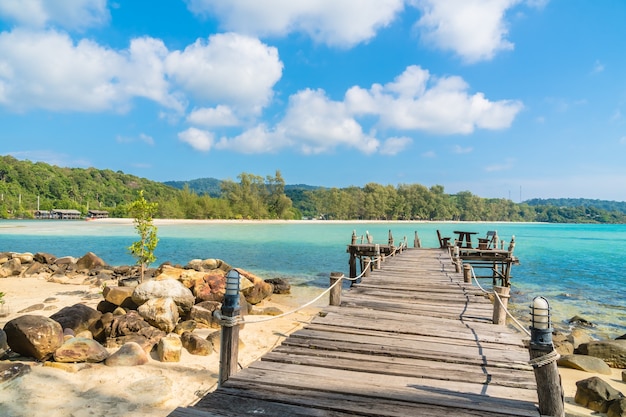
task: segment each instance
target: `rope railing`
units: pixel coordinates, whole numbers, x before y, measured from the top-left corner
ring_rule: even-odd
[[[530,336],[530,332],[513,316],[505,305],[496,291],[492,291],[497,301],[507,314],[519,328],[529,336]],[[483,293],[488,294],[492,294],[483,288],[480,284],[477,278],[473,266],[472,268],[470,264],[470,268],[473,279],[478,287]]]
[[[295,313],[313,304],[321,299],[325,295],[329,293],[335,286],[339,285],[344,280],[356,281],[364,276],[365,272],[370,266],[372,262],[379,258],[371,258],[367,260],[367,264],[359,276],[353,278],[349,277],[346,277],[342,274],[337,281],[330,286],[320,294],[316,297],[310,301],[294,309],[284,313],[274,316],[264,318],[256,320],[250,320],[244,317],[239,319],[239,323],[249,324],[253,324],[270,321],[284,317]],[[215,313],[217,310],[214,313],[214,317],[217,318]]]

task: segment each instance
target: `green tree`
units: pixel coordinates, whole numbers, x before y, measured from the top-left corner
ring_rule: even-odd
[[[145,267],[156,260],[154,253],[158,242],[157,233],[157,228],[153,223],[153,219],[158,207],[157,203],[150,203],[146,201],[143,195],[143,189],[138,192],[138,198],[129,205],[129,212],[134,218],[135,227],[140,239],[134,243],[128,248],[130,252],[137,260],[137,264],[141,266],[140,278],[140,282],[143,282]]]

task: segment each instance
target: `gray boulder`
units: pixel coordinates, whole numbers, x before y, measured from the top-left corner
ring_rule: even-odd
[[[206,356],[210,355],[213,351],[213,345],[210,340],[204,339],[197,335],[193,333],[189,332],[184,332],[181,337],[182,346],[191,354],[195,355]]]
[[[575,352],[580,354],[587,355],[599,358],[605,361],[610,367],[617,368],[626,368],[626,340],[604,340],[602,341],[594,341],[580,344],[578,348]]]
[[[587,379],[576,382],[577,390],[575,396],[575,402],[589,409],[603,413],[606,413],[612,401],[621,399],[623,397],[622,393],[616,390],[605,381],[598,377],[592,377]]]
[[[598,373],[608,375],[612,373],[611,369],[602,359],[585,355],[579,355],[574,354],[562,356],[557,362],[559,366],[580,370],[593,373]]]

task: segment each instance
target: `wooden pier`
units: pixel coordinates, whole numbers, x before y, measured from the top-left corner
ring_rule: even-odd
[[[512,328],[492,324],[492,303],[476,287],[464,282],[462,274],[456,271],[447,249],[416,249],[405,249],[402,254],[387,258],[380,269],[374,269],[367,278],[343,291],[341,305],[326,307],[309,325],[293,333],[276,348],[248,367],[233,375],[215,391],[208,394],[193,406],[174,410],[170,417],[231,416],[259,415],[270,416],[487,416],[538,416],[536,385],[532,368],[528,365],[529,353],[523,341],[524,335]]]

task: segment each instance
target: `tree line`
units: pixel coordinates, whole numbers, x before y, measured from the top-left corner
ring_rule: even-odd
[[[362,187],[328,188],[303,185],[286,185],[280,171],[264,177],[248,173],[239,174],[237,181],[208,179],[166,184],[126,174],[120,171],[59,167],[39,162],[34,163],[9,156],[0,156],[0,218],[32,218],[35,210],[75,209],[86,215],[89,209],[107,210],[111,217],[131,217],[131,205],[141,190],[147,200],[158,204],[155,218],[194,219],[302,219],[310,218],[333,220],[432,220],[541,222],[564,223],[626,223],[626,213],[616,209],[607,210],[592,204],[570,205],[516,203],[508,199],[484,199],[466,191],[448,195],[441,184],[429,187],[418,184],[382,185],[371,182]],[[203,189],[194,189],[195,184]]]

